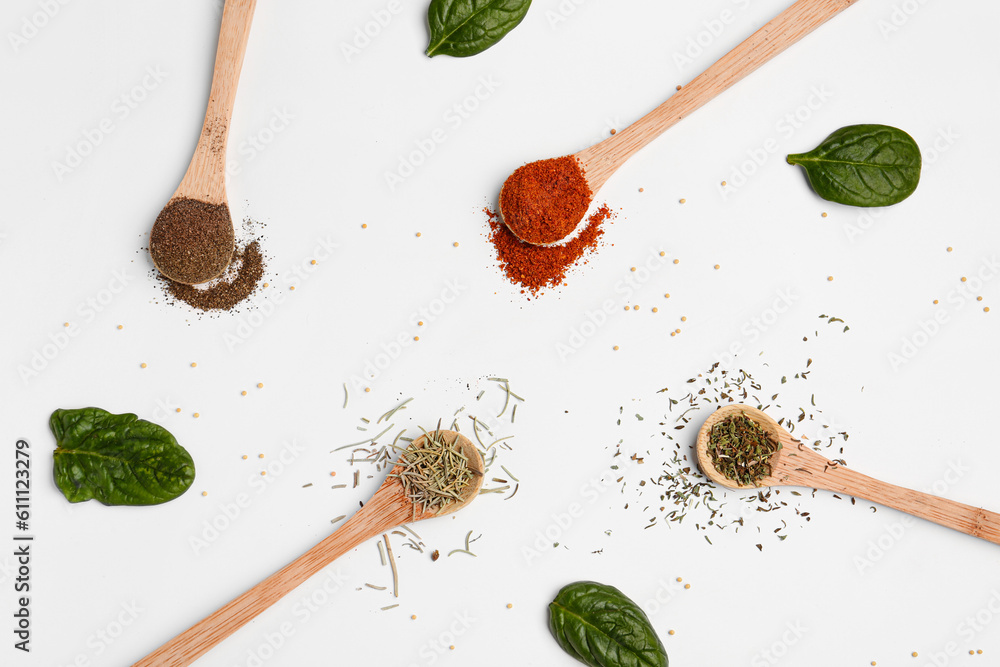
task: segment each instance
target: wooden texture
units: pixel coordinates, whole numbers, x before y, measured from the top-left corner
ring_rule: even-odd
[[[626,129],[599,143],[575,154],[581,162],[592,191],[596,193],[625,161],[675,124],[720,94],[843,10],[858,0],[799,0],[711,66],[656,109]]]
[[[299,558],[171,640],[138,662],[132,667],[181,667],[191,664],[205,653],[339,557],[366,541],[401,525],[452,513],[464,507],[477,497],[482,486],[484,473],[483,460],[475,446],[464,436],[452,431],[441,430],[447,440],[457,437],[474,473],[474,480],[464,492],[464,500],[446,507],[441,513],[426,512],[414,507],[404,493],[402,484],[397,478],[388,477],[370,501],[341,527]],[[420,446],[423,436],[412,443],[411,447]],[[399,473],[398,465],[389,474]]]
[[[227,0],[224,8],[209,100],[201,134],[186,173],[172,198],[190,198],[214,204],[227,202],[225,181],[226,151],[230,124],[239,80],[251,26],[256,0]]]
[[[830,461],[796,439],[764,412],[745,405],[733,404],[720,408],[708,418],[699,432],[696,447],[700,469],[715,483],[731,488],[756,488],[739,485],[720,474],[714,467],[707,449],[711,428],[720,421],[732,415],[744,414],[755,421],[780,440],[783,448],[771,458],[772,474],[759,482],[758,487],[796,486],[826,490],[872,501],[1000,545],[1000,514],[880,481]]]

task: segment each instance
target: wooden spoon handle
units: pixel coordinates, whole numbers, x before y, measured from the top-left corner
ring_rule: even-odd
[[[783,483],[824,489],[865,499],[936,523],[1000,545],[1000,514],[880,481],[848,468],[836,465],[809,450],[800,450],[796,456],[785,460],[783,473],[779,476]]]
[[[255,8],[257,0],[226,0],[223,13],[209,100],[202,131],[191,163],[175,195],[198,199],[216,204],[225,202],[225,166],[228,132]]]
[[[183,667],[191,664],[205,653],[339,557],[374,536],[392,529],[409,520],[411,506],[401,494],[379,493],[361,510],[339,529],[296,560],[166,643],[136,663],[132,667]]]
[[[599,189],[622,164],[638,151],[682,119],[693,112],[858,0],[799,0],[703,72],[663,104],[629,127],[608,139],[577,154],[578,158],[583,162],[587,178],[593,190]]]

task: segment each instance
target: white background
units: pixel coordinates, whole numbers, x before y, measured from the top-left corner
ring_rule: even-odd
[[[854,469],[912,488],[942,487],[952,499],[1000,510],[995,429],[998,291],[996,258],[997,50],[995,2],[863,0],[672,130],[624,166],[599,195],[620,213],[600,250],[562,289],[528,301],[496,269],[482,212],[511,170],[527,161],[574,152],[639,118],[786,6],[787,1],[537,0],[522,25],[490,51],[470,59],[426,58],[425,2],[407,3],[381,27],[368,23],[388,6],[383,0],[329,3],[262,1],[257,8],[231,130],[229,194],[234,216],[263,222],[270,284],[263,309],[207,318],[164,301],[143,249],[151,223],[183,175],[202,123],[221,13],[218,1],[64,2],[45,20],[38,0],[7,0],[2,13],[3,135],[0,282],[3,286],[2,479],[0,653],[4,665],[128,665],[311,547],[375,490],[378,478],[355,489],[330,490],[330,472],[349,483],[352,471],[335,447],[364,437],[356,427],[412,395],[401,426],[432,425],[460,409],[494,418],[504,401],[491,376],[506,376],[526,401],[496,435],[516,435],[501,460],[522,482],[514,500],[487,495],[454,517],[416,526],[429,548],[449,552],[474,529],[476,559],[458,555],[435,562],[394,540],[401,581],[400,608],[379,611],[396,600],[363,584],[392,585],[372,543],[363,545],[205,656],[198,665],[571,665],[546,629],[546,605],[566,583],[588,578],[616,586],[647,608],[674,665],[864,665],[997,664],[1000,547],[922,522],[902,526],[903,515],[818,495],[798,502],[815,520],[793,524],[779,543],[766,516],[757,530],[712,532],[713,547],[690,525],[643,529],[649,518],[635,485],[662,471],[664,394],[719,359],[767,379],[761,393],[798,392],[771,414],[795,417],[812,393],[826,417],[851,434],[843,455]],[[51,481],[51,411],[91,405],[135,414],[166,426],[195,457],[199,476],[190,492],[170,504],[143,509],[68,504]],[[853,123],[884,123],[906,129],[923,148],[925,166],[919,190],[901,205],[873,213],[821,201],[783,156],[811,149],[833,130]],[[33,455],[32,653],[13,650],[13,444],[27,438]],[[438,127],[447,139],[394,191],[385,179]],[[253,500],[226,529],[196,548],[210,524],[242,493]],[[610,466],[619,439],[624,456],[645,456],[622,491]],[[114,127],[69,173],[60,168],[106,118]],[[663,250],[669,260],[629,294],[630,270]],[[584,341],[572,337],[606,299],[615,306],[606,323]],[[259,471],[277,461],[290,442],[301,451],[262,485]],[[397,337],[419,336],[388,364],[379,356]],[[800,370],[813,358],[810,380],[781,386],[777,378]],[[366,26],[375,35],[355,53],[344,52]],[[964,275],[984,301],[968,301],[959,290]],[[793,304],[777,318],[769,309],[782,292]],[[824,324],[821,313],[844,318],[852,330]],[[344,579],[335,595],[323,591],[334,572]],[[937,316],[943,323],[928,337],[920,327]],[[450,288],[459,295],[442,310],[437,300]],[[141,89],[149,67],[163,80]],[[745,349],[734,362],[724,359],[733,344]],[[365,378],[366,364],[387,366]]]

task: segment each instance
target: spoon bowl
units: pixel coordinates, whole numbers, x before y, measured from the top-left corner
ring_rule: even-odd
[[[173,281],[189,285],[207,282],[223,274],[232,259],[235,239],[226,193],[225,174],[228,137],[238,84],[250,31],[256,0],[226,0],[222,20],[210,95],[202,130],[193,155],[182,181],[154,223],[150,236],[149,249],[151,260],[159,272]]]
[[[829,460],[795,438],[763,411],[745,405],[731,404],[718,408],[705,422],[699,431],[696,442],[696,453],[700,469],[712,481],[727,488],[744,490],[765,487],[791,486],[826,490],[871,501],[942,525],[1000,545],[1000,514],[883,482],[850,469],[841,463]],[[708,446],[712,428],[721,421],[737,415],[743,415],[753,420],[779,441],[782,447],[770,458],[771,472],[754,486],[742,485],[726,477],[714,466]]]
[[[458,493],[462,498],[438,508],[424,508],[410,500],[399,477],[404,468],[397,463],[372,498],[342,526],[302,556],[134,664],[133,667],[183,667],[191,664],[209,650],[345,553],[374,537],[406,524],[451,514],[465,507],[479,495],[485,477],[485,465],[479,451],[469,439],[454,431],[438,430],[414,439],[407,451],[425,447],[428,437],[441,437],[446,444],[456,445],[466,459],[472,478]]]
[[[689,115],[858,0],[799,0],[784,11],[690,82],[657,108],[629,127],[594,145],[567,157],[576,160],[589,189],[592,198],[628,159],[685,117]],[[515,235],[524,242],[545,246],[557,245],[574,232],[565,228],[561,234],[545,229],[545,216],[524,215],[519,217],[514,211],[504,211],[503,190],[510,181],[509,177],[501,191],[500,216]],[[578,231],[582,217],[575,226]]]

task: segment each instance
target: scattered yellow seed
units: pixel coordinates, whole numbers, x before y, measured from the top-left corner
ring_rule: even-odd
[[[243,455],[242,458],[244,460],[248,459],[248,456],[247,455]]]
[[[677,85],[676,88],[676,90],[680,91],[682,89],[682,85]]]
[[[455,650],[455,646],[454,645],[450,645],[449,648],[451,650]]]
[[[872,661],[870,664],[874,667],[878,664],[877,663],[876,661]]]
[[[936,298],[933,302],[934,305],[938,305],[939,304],[939,300],[937,299]]]
[[[147,364],[144,362],[140,364],[141,369],[142,368],[147,368]]]
[[[977,301],[982,301],[983,299],[983,297],[982,296],[978,296],[977,299]]]
[[[421,232],[417,232],[416,234],[416,238],[417,236],[418,238],[422,236]]]
[[[964,277],[961,278],[961,282],[967,282],[967,277],[962,276]]]
[[[617,132],[617,130],[615,129],[611,129],[610,132],[611,135],[615,135]]]
[[[510,603],[509,603],[506,605],[508,609],[510,609],[514,606]]]
[[[659,255],[662,257],[666,255],[665,251],[660,251]]]
[[[675,331],[675,333],[679,334],[681,333],[681,329],[679,328],[678,327]]]
[[[675,635],[675,631],[671,629],[671,630],[668,631],[668,634],[672,636]]]
[[[828,217],[828,213],[826,212],[824,212],[820,215],[824,218]]]
[[[265,471],[261,471],[260,475],[262,476],[266,476],[267,472]]]
[[[192,368],[197,367],[197,362],[192,362],[190,365]]]
[[[331,477],[335,477],[337,473],[335,472],[337,471],[331,471],[330,475]]]
[[[713,266],[715,270],[719,270],[721,267],[721,265],[717,264]]]
[[[310,261],[312,265],[316,265],[317,264],[317,260],[314,259]]]
[[[969,654],[971,655],[975,655],[975,651],[973,650],[969,650]]]
[[[663,296],[666,298],[670,298],[670,294],[668,293],[667,293]]]
[[[990,312],[990,308],[988,307],[984,307],[984,312]]]
[[[675,265],[680,263],[680,260],[678,259],[674,259],[673,262]]]
[[[123,329],[123,325],[120,324],[116,326],[118,330],[122,330]]]
[[[419,341],[420,340],[419,336],[414,336],[413,340],[415,341]]]
[[[626,305],[624,308],[624,309],[626,312],[630,310],[630,307]]]
[[[361,225],[362,229],[367,229],[367,224],[365,223]]]
[[[683,316],[680,318],[682,322],[686,322],[687,321],[687,317],[685,316]]]
[[[418,326],[423,326],[424,324],[424,322],[422,321],[418,321]]]
[[[727,181],[723,180],[721,183],[721,184],[723,187],[727,186]]]
[[[953,247],[949,247],[951,246],[947,247],[947,252],[951,252],[953,251]]]
[[[639,190],[640,193],[644,192],[644,188],[640,187]]]
[[[671,337],[675,337],[676,336],[676,332],[672,332],[670,333]]]
[[[677,577],[676,580],[677,582],[681,582],[683,581],[682,577]]]
[[[366,387],[365,390],[366,393],[368,393],[372,390],[371,389],[370,387]]]
[[[242,396],[246,396],[248,392],[245,390],[244,390],[240,392]]]
[[[684,588],[686,589],[690,589],[691,588],[691,584],[685,584]]]
[[[181,408],[177,407],[175,411],[178,413],[180,413],[182,411]]]
[[[979,649],[981,650],[977,650],[977,654],[983,654],[983,650]]]
[[[262,453],[258,455],[258,458],[262,459],[265,458],[265,455]]]
[[[911,655],[915,658],[918,657],[918,652],[914,651]]]
[[[658,312],[658,308],[654,307],[653,306],[652,311],[653,313],[657,313]]]
[[[639,311],[640,307],[639,305],[635,305],[634,307],[633,305],[633,309],[637,311],[638,309]]]
[[[289,289],[290,291],[294,291],[295,290],[295,286],[290,286]]]
[[[835,278],[831,275],[832,276],[828,276],[827,280],[832,282],[834,279]]]
[[[269,283],[265,282],[263,285],[264,288],[267,288],[269,285]]]
[[[70,325],[70,323],[68,322],[64,322],[64,327],[69,327]]]
[[[633,266],[633,267],[630,268],[631,273],[632,272],[636,272],[637,270],[637,268]]]
[[[208,495],[208,492],[207,491],[203,491],[202,494],[203,497]]]
[[[194,418],[198,418],[200,417],[200,413],[196,412],[192,414]]]
[[[615,345],[613,348],[614,351],[618,351],[620,349],[618,345]]]
[[[680,204],[684,204],[686,203],[686,199],[682,198],[679,201]]]
[[[453,247],[459,247],[460,243],[456,241],[456,242],[453,243]]]
[[[263,383],[258,383],[257,386],[259,389],[264,387]]]

